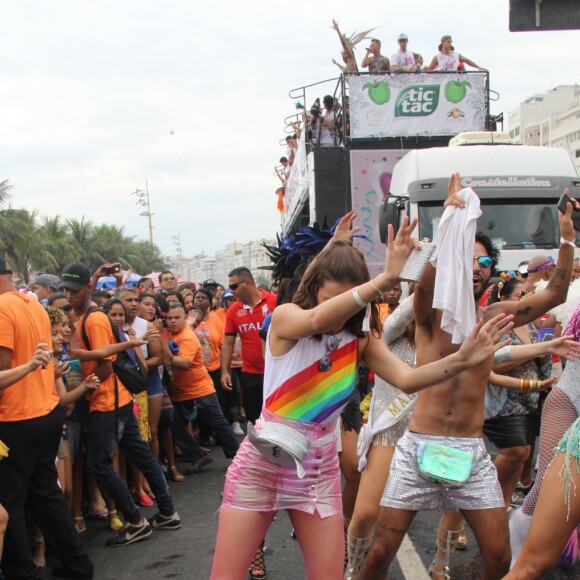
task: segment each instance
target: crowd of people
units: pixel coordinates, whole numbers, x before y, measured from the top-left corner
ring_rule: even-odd
[[[382,46],[381,40],[368,36],[374,29],[346,36],[340,29],[338,21],[332,20],[332,29],[336,31],[341,45],[342,65],[333,58],[332,63],[338,67],[345,78],[365,72],[372,74],[390,74],[430,72],[466,72],[466,65],[480,71],[487,70],[454,49],[451,35],[443,35],[437,48],[437,52],[426,66],[422,54],[409,49],[409,37],[407,33],[400,33],[397,38],[398,50],[389,58],[381,54]],[[321,105],[320,97],[316,99],[310,108],[306,111],[303,103],[296,103],[296,107],[302,111],[287,128],[291,133],[285,139],[286,151],[274,168],[274,174],[281,183],[276,193],[282,192],[290,175],[298,147],[298,142],[303,131],[309,148],[342,146],[345,128],[348,132],[348,103],[345,103],[346,127],[342,104],[333,95],[325,95]],[[357,45],[364,40],[369,41],[359,67],[355,53]],[[279,210],[284,211],[283,201],[279,200]]]
[[[314,224],[270,247],[273,291],[258,287],[247,267],[233,269],[224,287],[213,280],[180,284],[170,270],[129,286],[119,265],[105,264],[92,274],[82,263],[70,263],[58,275],[41,273],[29,287],[17,288],[9,264],[0,259],[0,554],[5,578],[35,578],[49,555],[57,561],[51,573],[58,577],[93,578],[95,568],[79,539],[89,518],[106,522],[111,531],[107,546],[124,546],[148,538],[157,530],[177,530],[182,526],[167,481],[180,482],[212,464],[209,447],[217,441],[230,462],[225,484],[211,577],[217,580],[267,577],[264,543],[268,528],[278,510],[287,510],[305,560],[307,578],[384,578],[417,511],[443,509],[435,538],[431,578],[449,578],[453,550],[468,548],[463,524],[468,523],[479,545],[486,578],[540,578],[562,555],[575,560],[580,506],[574,491],[580,480],[580,440],[577,369],[580,350],[580,265],[573,252],[576,235],[571,219],[572,207],[560,217],[561,244],[557,260],[539,254],[513,272],[496,272],[499,254],[489,239],[475,230],[480,201],[471,189],[460,190],[460,175],[452,176],[432,259],[404,298],[400,272],[417,244],[407,217],[396,234],[390,227],[384,272],[371,279],[362,254],[352,245],[354,212],[347,214],[332,230]],[[95,291],[99,278],[112,272],[117,285],[112,291]],[[156,502],[159,511],[147,520],[140,509]],[[500,450],[492,462],[482,434]],[[539,460],[534,480],[533,448],[539,435]]]

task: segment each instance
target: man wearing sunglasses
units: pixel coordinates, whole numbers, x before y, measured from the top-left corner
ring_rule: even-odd
[[[384,578],[417,511],[441,508],[459,511],[474,532],[482,554],[484,569],[482,577],[488,579],[501,578],[508,572],[511,558],[506,510],[494,467],[485,448],[482,437],[484,398],[493,361],[489,360],[421,393],[410,421],[407,433],[398,441],[376,526],[376,535],[362,578]],[[559,214],[561,242],[558,258],[547,288],[522,302],[512,301],[498,302],[477,313],[486,321],[501,313],[514,316],[514,327],[527,324],[566,300],[573,260],[575,232],[571,218],[573,206],[569,205],[566,215]],[[430,263],[415,288],[414,313],[416,324],[417,367],[457,352],[461,344],[453,344],[451,335],[441,329],[442,310],[433,308],[436,270]],[[466,478],[458,478],[456,485],[448,485],[442,477],[434,481],[419,464],[418,458],[424,448],[436,441],[445,454],[460,452],[471,467]],[[488,237],[478,234],[474,245],[472,286],[475,308],[490,282],[499,256]],[[448,577],[449,559],[462,529],[462,518],[452,511],[447,511],[440,524],[435,559],[429,570],[438,578]],[[454,206],[456,216],[467,209],[461,191],[461,177],[456,172],[449,181],[449,196],[444,206]],[[469,269],[469,258],[464,256],[464,267]],[[511,360],[508,353],[502,363]]]
[[[260,417],[263,401],[263,387],[264,359],[259,331],[266,316],[275,309],[277,299],[276,295],[257,288],[250,270],[244,267],[233,269],[229,274],[228,285],[236,300],[226,313],[225,338],[221,353],[221,382],[224,389],[231,390],[232,382],[230,371],[232,356],[236,335],[240,336],[242,348],[242,366],[241,381],[243,404],[247,420],[253,423]]]

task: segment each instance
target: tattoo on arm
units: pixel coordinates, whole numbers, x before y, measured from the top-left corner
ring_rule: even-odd
[[[387,525],[381,522],[377,522],[377,526],[386,531],[399,535],[403,536],[406,534],[407,530],[394,528]]]
[[[553,273],[548,283],[547,287],[559,290],[563,289],[561,284],[565,279],[565,272],[561,269],[557,268]]]
[[[524,316],[530,313],[533,309],[531,306],[527,306],[527,307],[517,310],[516,311],[516,316]]]

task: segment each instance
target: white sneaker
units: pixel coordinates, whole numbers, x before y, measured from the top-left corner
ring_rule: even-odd
[[[239,422],[237,421],[235,422],[233,422],[232,425],[233,431],[235,435],[245,435],[244,431],[243,431]]]

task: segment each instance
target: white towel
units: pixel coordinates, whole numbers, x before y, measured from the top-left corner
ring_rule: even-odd
[[[482,215],[479,198],[471,188],[464,188],[458,194],[466,203],[463,209],[452,206],[446,208],[441,219],[434,241],[436,249],[430,261],[436,269],[433,308],[443,310],[441,328],[452,335],[452,344],[459,344],[463,342],[475,325],[476,321],[475,305],[473,291],[473,258],[476,230],[476,220]]]

